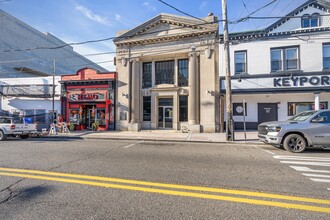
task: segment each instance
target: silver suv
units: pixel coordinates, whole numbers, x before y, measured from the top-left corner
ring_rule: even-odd
[[[296,153],[302,152],[308,147],[317,147],[330,148],[330,110],[319,110],[317,111],[306,111],[299,114],[291,118],[286,121],[265,122],[258,125],[258,136],[260,141],[280,147],[284,147],[285,150]]]

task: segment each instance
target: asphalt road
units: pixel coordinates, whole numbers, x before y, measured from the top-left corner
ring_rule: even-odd
[[[319,150],[310,150],[300,154],[294,154],[266,145],[183,143],[127,141],[60,139],[43,139],[36,138],[27,140],[13,139],[0,143],[0,219],[330,219],[330,162],[329,151]]]

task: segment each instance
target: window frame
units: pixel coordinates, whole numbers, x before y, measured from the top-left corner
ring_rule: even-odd
[[[155,85],[166,84],[173,84],[174,86],[175,68],[175,64],[174,60],[166,60],[162,61],[156,61],[155,64]],[[166,64],[172,64],[168,66]],[[162,68],[157,68],[160,66]]]
[[[322,56],[323,70],[329,70],[330,68],[330,43],[325,43],[323,44],[322,45]],[[329,51],[329,57],[325,57],[324,54],[325,56],[325,49],[323,48],[327,47]],[[325,58],[328,58],[329,59],[328,63],[329,61],[329,66],[325,67]]]
[[[287,116],[293,116],[301,112],[297,112],[296,106],[298,105],[296,104],[302,104],[309,105],[312,107],[308,110],[313,110],[316,108],[315,107],[314,105],[314,109],[313,108],[314,102],[306,102],[303,101],[299,102],[288,102],[287,105]],[[319,109],[328,109],[328,102],[326,101],[322,101],[324,102],[320,102],[320,105],[323,105],[324,107]],[[295,104],[295,109],[290,109],[290,105],[293,105],[291,104]],[[306,110],[307,112],[307,109]]]
[[[278,72],[291,71],[300,70],[300,47],[298,46],[288,46],[288,47],[270,48],[270,64],[271,73]],[[281,65],[281,69],[275,70],[273,67],[272,51],[280,51],[281,57],[280,63]],[[286,52],[293,49],[296,49],[296,64],[297,68],[295,69],[287,68],[289,67],[288,62],[288,61],[292,61],[294,59],[288,59],[288,52]]]
[[[151,88],[152,86],[152,62],[144,62],[142,65],[142,86],[143,90],[145,88]]]
[[[316,12],[317,13],[310,14],[312,15],[308,14],[304,14],[301,18],[301,28],[310,28],[319,27],[321,25],[320,14]],[[316,24],[314,25],[313,23],[316,19]]]
[[[178,68],[177,66],[178,74],[178,86],[180,87],[184,87],[189,85],[189,59],[187,58],[183,59],[178,59]],[[180,64],[182,61],[186,61],[186,66],[182,67],[180,67]],[[180,76],[180,72],[183,71],[182,77]],[[186,73],[185,71],[186,69]],[[182,82],[183,81],[185,82]]]
[[[181,95],[183,96],[179,96],[179,122],[187,122],[188,120],[188,100],[189,100],[187,95]],[[182,106],[182,102],[185,101],[186,101],[186,106]],[[187,100],[182,100],[182,98],[184,98]],[[183,116],[184,114],[185,112],[185,117]],[[181,109],[186,109],[184,110]]]
[[[247,72],[248,65],[247,67],[247,50],[242,50],[240,51],[235,51],[234,54],[234,65],[235,75],[247,74],[248,70]],[[237,63],[236,60],[236,55],[238,55],[239,54],[243,54],[244,56],[244,63]],[[240,72],[237,71],[236,64],[242,64],[244,67],[244,71]]]
[[[150,122],[151,120],[151,96],[143,96],[143,101],[142,99],[143,108],[142,106],[143,110],[142,112],[143,114],[142,121],[146,122]],[[147,110],[149,110],[149,111],[145,113],[146,107],[148,107]],[[149,106],[146,106],[147,101],[149,104]],[[147,114],[149,115],[149,119],[147,119]],[[148,99],[150,100],[147,100]]]

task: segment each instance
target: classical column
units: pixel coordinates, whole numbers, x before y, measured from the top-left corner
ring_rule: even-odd
[[[139,109],[140,95],[140,64],[138,59],[134,59],[132,62],[132,73],[131,86],[132,84],[131,96],[132,100],[131,105],[131,122],[129,123],[139,123],[140,121],[140,113]]]
[[[188,107],[188,124],[191,125],[196,125],[198,121],[197,115],[198,101],[198,60],[197,62],[198,53],[194,47],[193,47],[191,51],[190,53],[189,51],[189,86]]]
[[[320,104],[320,93],[314,93],[314,97],[315,95],[314,100],[315,110],[319,110]]]

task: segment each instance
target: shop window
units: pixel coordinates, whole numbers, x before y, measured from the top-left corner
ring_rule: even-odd
[[[40,124],[42,124],[46,123],[46,110],[36,110],[36,122]]]
[[[34,115],[34,110],[28,109],[30,110],[23,110],[24,114],[24,118],[25,122],[26,123],[30,124],[35,122],[35,117],[34,119],[35,113]]]
[[[104,126],[106,125],[105,114],[105,109],[96,109],[96,121],[98,124],[99,125]]]
[[[247,73],[247,52],[245,51],[235,51],[234,57],[235,67],[235,74],[242,74]]]
[[[152,87],[152,63],[150,62],[146,63],[143,63],[143,69],[142,84],[142,88],[148,88]]]
[[[188,121],[188,96],[179,96],[179,121],[183,122]]]
[[[171,61],[160,61],[155,63],[155,83],[156,85],[163,84],[174,84],[174,62],[173,60]]]
[[[288,116],[292,116],[304,111],[313,110],[315,110],[315,107],[314,102],[289,102],[288,105]],[[319,110],[320,109],[327,109],[328,107],[328,103],[326,102],[320,102]]]
[[[329,70],[330,68],[330,44],[324,44],[323,47],[323,69],[325,69]]]
[[[306,14],[303,15],[301,19],[301,27],[304,28],[316,27],[320,26],[320,14],[318,13],[313,13],[312,15]]]
[[[147,96],[143,97],[143,121],[151,121],[151,98],[150,96]]]
[[[291,47],[287,48],[281,48],[271,49],[271,72],[283,71],[292,70],[298,70],[299,68],[299,48],[297,47]]]
[[[69,109],[70,124],[71,123],[77,123],[78,125],[79,121],[79,109]]]
[[[188,59],[180,59],[182,60],[178,60],[178,85],[181,86],[188,86],[188,79],[189,75],[188,68]]]

